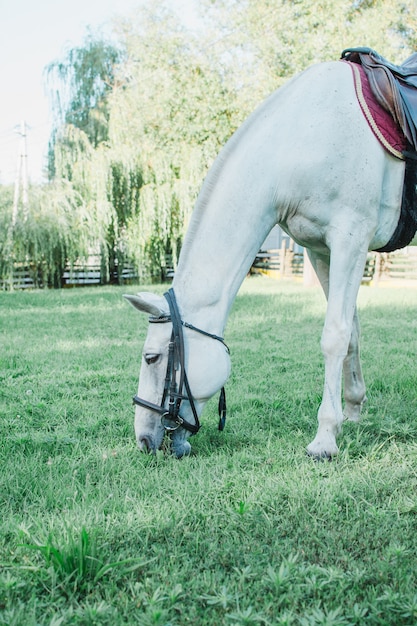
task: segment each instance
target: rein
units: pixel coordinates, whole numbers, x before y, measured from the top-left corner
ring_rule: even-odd
[[[229,350],[222,337],[205,331],[183,321],[180,316],[174,291],[171,287],[164,295],[169,305],[170,315],[149,318],[149,323],[172,323],[172,332],[168,352],[168,362],[164,385],[164,390],[161,405],[157,405],[135,395],[132,400],[134,404],[151,410],[161,415],[161,421],[166,432],[170,433],[181,427],[187,430],[192,434],[196,434],[200,428],[200,424],[194,400],[190,388],[185,368],[185,357],[183,331],[184,327],[220,342]],[[224,386],[222,387],[218,404],[219,419],[218,430],[223,431],[226,420],[226,398]],[[181,405],[184,400],[189,402],[195,423],[190,423],[180,415]],[[168,398],[168,408],[164,407]],[[180,377],[177,382],[178,372]]]

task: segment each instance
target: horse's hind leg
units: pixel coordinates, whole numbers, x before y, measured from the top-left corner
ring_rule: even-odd
[[[349,345],[348,352],[343,365],[344,387],[344,394],[345,404],[343,413],[345,419],[352,421],[359,421],[361,409],[366,400],[366,390],[361,368],[359,344],[360,331],[357,310],[355,306],[351,337]]]
[[[358,337],[358,325],[355,303],[366,259],[366,250],[355,249],[348,252],[346,245],[338,245],[330,267],[328,258],[309,253],[328,300],[328,305],[321,343],[325,362],[325,380],[323,397],[318,414],[318,430],[315,438],[308,447],[308,453],[316,457],[330,457],[338,453],[336,441],[344,418],[341,401],[341,386],[342,370],[344,371],[349,415],[358,415],[364,396],[364,387],[359,360]]]

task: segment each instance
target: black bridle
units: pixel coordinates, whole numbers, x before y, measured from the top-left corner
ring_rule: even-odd
[[[136,395],[132,398],[134,404],[151,410],[161,415],[162,424],[167,432],[172,432],[181,427],[193,434],[197,433],[200,428],[200,424],[194,400],[190,388],[185,368],[183,329],[184,327],[221,342],[229,353],[229,350],[222,337],[209,333],[181,320],[174,291],[171,287],[164,295],[169,305],[170,315],[149,318],[149,323],[172,323],[172,332],[168,352],[168,361],[163,394],[160,406],[143,399]],[[221,388],[218,410],[219,414],[218,430],[223,430],[226,422],[226,399],[224,387]],[[193,415],[195,423],[190,423],[180,415],[181,405],[185,399],[189,402]],[[168,407],[164,406],[168,398]],[[178,370],[179,371],[179,379],[177,383]]]

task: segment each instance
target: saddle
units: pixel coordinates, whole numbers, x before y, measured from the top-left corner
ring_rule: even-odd
[[[400,216],[397,227],[388,243],[375,251],[380,252],[390,252],[408,246],[417,231],[417,53],[412,54],[400,67],[389,62],[371,48],[365,47],[344,49],[341,56],[342,60],[361,65],[367,77],[372,92],[376,100],[392,117],[406,138],[407,149],[401,153],[405,161],[405,169],[402,202]]]
[[[412,150],[417,151],[417,53],[412,54],[401,66],[390,63],[370,47],[346,48],[341,55],[342,59],[362,65],[370,84],[373,94],[382,107],[390,113],[404,134]]]

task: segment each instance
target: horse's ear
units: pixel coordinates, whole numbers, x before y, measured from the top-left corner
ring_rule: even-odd
[[[136,295],[128,294],[124,294],[124,297],[137,309],[150,315],[157,317],[163,316],[169,314],[169,308],[166,300],[161,296],[148,292],[141,292]]]

